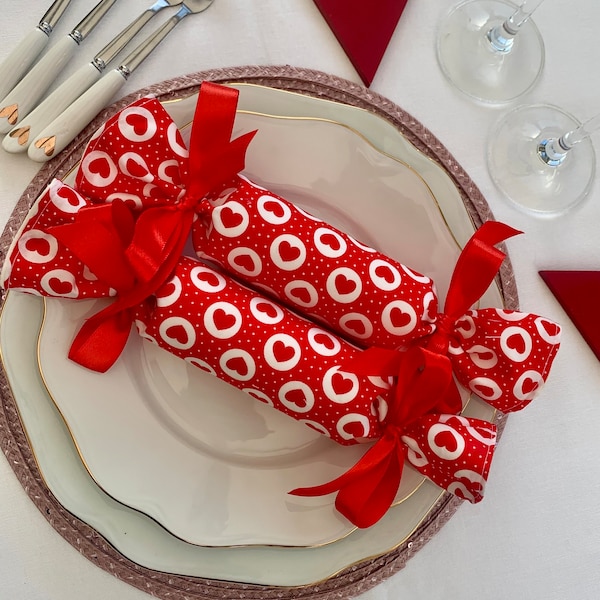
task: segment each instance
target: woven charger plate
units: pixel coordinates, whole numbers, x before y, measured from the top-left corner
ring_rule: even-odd
[[[350,598],[365,592],[403,568],[412,555],[424,545],[456,511],[462,501],[449,494],[444,494],[415,532],[397,548],[379,557],[354,565],[318,584],[298,587],[281,587],[246,584],[167,574],[139,566],[116,551],[99,533],[67,511],[45,486],[19,418],[18,410],[3,370],[0,374],[0,445],[17,477],[31,499],[55,530],[89,560],[119,579],[154,596],[165,600],[222,599],[266,600]],[[414,118],[392,102],[358,84],[317,71],[283,66],[261,67],[246,66],[200,72],[179,78],[168,80],[138,91],[122,99],[105,110],[57,157],[45,165],[23,193],[0,239],[0,258],[3,262],[10,243],[33,202],[53,178],[62,178],[79,160],[87,142],[102,122],[132,102],[150,93],[162,100],[181,98],[196,92],[202,81],[250,83],[291,91],[339,102],[369,110],[391,123],[418,149],[441,165],[455,182],[470,216],[477,227],[493,217],[485,199],[466,173],[436,137]],[[505,261],[499,277],[499,283],[507,308],[519,308],[516,287],[509,261]],[[502,415],[498,420],[499,431],[504,427],[505,419]]]

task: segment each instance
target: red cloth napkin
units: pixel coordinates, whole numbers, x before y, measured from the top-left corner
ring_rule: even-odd
[[[560,303],[596,356],[600,361],[600,321],[594,318],[600,299],[600,271],[539,271],[540,275]]]
[[[316,4],[359,74],[366,86],[370,86],[397,24],[408,0],[380,0],[373,2],[362,0],[314,0]]]

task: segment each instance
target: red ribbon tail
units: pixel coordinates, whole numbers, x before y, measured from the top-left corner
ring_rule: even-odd
[[[340,490],[336,498],[335,505],[338,511],[359,528],[368,528],[382,518],[394,502],[400,483],[404,466],[404,452],[395,452],[388,455],[388,460],[372,470],[368,477],[360,478],[350,482]],[[398,451],[402,448],[399,444]]]
[[[404,464],[404,447],[397,435],[383,435],[352,468],[337,478],[322,485],[292,490],[289,494],[307,497],[318,496],[338,492],[335,503],[337,510],[356,526],[360,528],[370,527],[385,514],[393,502],[399,487]]]
[[[522,232],[500,222],[494,221],[486,221],[474,234],[465,246],[456,264],[452,277],[445,304],[444,312],[448,315],[457,318],[463,315],[484,294],[496,275],[506,255],[494,246],[499,243]]]
[[[231,141],[235,119],[239,93],[237,89],[210,82],[203,82],[200,89],[190,140],[189,175],[186,185],[187,195],[199,200],[214,189],[217,185],[222,184],[245,168],[245,154],[248,146],[256,132],[249,132]]]
[[[509,238],[524,233],[520,230],[518,230],[504,223],[497,221],[486,221],[474,234],[473,238],[486,245],[493,246]]]
[[[83,366],[95,371],[104,373],[114,364],[122,352],[127,342],[131,329],[132,322],[128,311],[123,311],[109,317],[98,319],[96,314],[85,322],[78,332],[73,341],[68,355],[71,360]]]
[[[373,346],[366,349],[344,363],[344,369],[358,375],[367,377],[371,376],[388,377],[397,375],[398,370],[402,359],[402,353],[396,350],[377,347]]]
[[[60,225],[50,228],[50,232],[80,260],[101,280],[118,291],[129,289],[134,282],[134,275],[122,251],[133,235],[134,219],[130,211],[123,203],[116,202],[111,204],[91,206],[80,210],[72,223]]]
[[[191,192],[196,198],[201,198],[205,195],[210,192],[219,184],[225,183],[238,173],[244,170],[245,166],[245,157],[248,146],[258,131],[254,130],[247,133],[233,140],[223,147],[216,147],[211,153],[209,160],[205,158],[203,169],[210,169],[210,176],[205,175],[202,182],[211,181],[210,185],[205,188],[194,190],[194,181],[190,182]]]

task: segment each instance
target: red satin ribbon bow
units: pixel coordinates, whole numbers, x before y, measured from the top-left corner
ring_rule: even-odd
[[[250,132],[231,141],[238,96],[238,90],[206,82],[201,86],[192,128],[188,160],[181,141],[169,139],[179,133],[173,123],[165,127],[165,136],[153,135],[150,142],[147,131],[160,130],[160,122],[150,121],[140,124],[140,119],[152,117],[160,120],[165,112],[156,100],[142,100],[108,121],[102,133],[86,148],[77,182],[79,191],[98,197],[98,191],[119,189],[122,196],[110,204],[90,206],[79,211],[71,223],[51,228],[50,232],[90,269],[97,276],[117,291],[117,298],[113,303],[87,320],[78,333],[70,349],[69,358],[93,370],[104,372],[116,361],[123,349],[131,329],[132,318],[129,309],[151,295],[169,276],[181,256],[193,223],[197,204],[209,193],[244,169],[246,148],[256,132]],[[114,162],[104,148],[114,146],[118,135],[126,135],[129,151],[119,157],[116,177],[107,186],[99,186],[98,165],[93,172],[89,166],[94,160],[105,160],[108,164],[108,180]],[[174,147],[178,155],[176,159],[158,161],[150,167],[144,157],[153,157],[153,151],[161,156]],[[166,170],[177,167],[184,186],[170,185],[176,180]],[[142,210],[130,209],[128,201],[133,195],[142,205]],[[136,143],[140,144],[140,153],[134,152]],[[108,196],[96,201],[111,201]],[[145,106],[152,104],[150,112]]]
[[[294,489],[291,494],[302,496],[316,496],[337,492],[335,503],[337,510],[357,526],[363,528],[371,526],[385,514],[393,502],[399,487],[406,459],[420,472],[442,487],[473,502],[481,500],[495,445],[496,429],[494,425],[481,420],[440,413],[436,404],[443,401],[452,385],[452,375],[448,370],[443,356],[418,347],[414,347],[398,356],[396,372],[397,377],[396,396],[389,409],[384,434],[351,469],[333,481],[313,487]]]
[[[424,340],[423,345],[433,352],[447,354],[456,321],[466,313],[484,294],[495,278],[506,255],[500,250],[495,245],[522,232],[500,222],[494,221],[486,221],[473,235],[465,246],[459,257],[454,269],[445,303],[445,312],[439,315],[436,332]]]
[[[553,358],[559,348],[560,328],[550,321],[536,315],[494,308],[470,310],[471,306],[477,302],[493,281],[505,257],[504,253],[494,245],[521,232],[503,223],[488,221],[479,228],[465,246],[457,262],[448,291],[444,311],[435,317],[435,332],[416,343],[430,351],[444,356],[446,367],[464,387],[471,390],[492,406],[504,412],[520,410],[530,402],[547,378]],[[362,371],[374,376],[389,373],[397,361],[398,350],[371,348],[364,351]],[[457,408],[450,391],[447,397],[451,408]]]
[[[82,298],[117,296],[113,303],[84,323],[71,348],[70,358],[97,371],[106,371],[120,355],[131,329],[132,308],[150,296],[167,280],[182,253],[201,200],[244,168],[244,154],[254,132],[231,141],[238,91],[206,82],[201,88],[192,130],[189,155],[175,124],[157,100],[142,99],[115,115],[90,143],[83,156],[75,189],[54,181],[38,202],[28,225],[11,250],[12,270],[9,285],[51,296]],[[435,332],[405,351],[372,348],[360,354],[362,359],[349,370],[365,376],[397,377],[382,437],[348,473],[325,485],[294,490],[297,495],[319,495],[338,491],[336,507],[358,526],[366,527],[378,520],[394,500],[406,461],[434,483],[472,502],[480,501],[495,443],[495,427],[486,422],[459,416],[461,401],[452,376],[500,410],[515,410],[527,403],[546,377],[558,346],[559,327],[540,317],[496,309],[469,310],[491,284],[505,256],[494,245],[520,232],[500,223],[487,222],[473,235],[457,262],[446,301],[445,313],[434,316]]]
[[[446,299],[446,312],[437,316],[435,332],[407,350],[392,350],[374,347],[366,350],[349,368],[365,376],[396,377],[394,397],[385,424],[384,435],[365,454],[354,467],[333,481],[318,486],[293,490],[292,495],[315,496],[337,492],[335,504],[338,511],[359,527],[368,527],[381,518],[392,504],[397,493],[406,459],[420,472],[442,487],[473,502],[480,501],[492,457],[496,433],[495,426],[482,421],[455,416],[461,409],[460,396],[453,380],[453,365],[449,353],[451,346],[461,344],[455,324],[485,292],[495,277],[506,255],[494,245],[520,232],[500,222],[486,222],[474,235],[466,245],[457,262]],[[435,440],[439,433],[448,438],[444,443]],[[457,451],[468,447],[471,451],[466,455]],[[455,423],[453,427],[447,424],[452,419]]]

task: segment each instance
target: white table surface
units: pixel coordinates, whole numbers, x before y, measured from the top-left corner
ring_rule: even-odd
[[[440,16],[452,6],[451,0],[410,0],[371,88],[400,105],[434,132],[459,161],[486,196],[496,218],[527,232],[508,243],[523,308],[562,322],[564,329],[563,345],[546,388],[535,403],[510,418],[497,453],[483,503],[464,506],[436,536],[397,575],[363,595],[362,600],[404,599],[419,600],[503,600],[507,599],[582,600],[600,598],[600,434],[600,365],[539,277],[539,269],[600,269],[600,186],[596,184],[584,205],[558,220],[536,220],[504,203],[490,180],[484,159],[490,128],[507,108],[479,107],[449,87],[438,68],[435,55],[435,34]],[[256,64],[286,64],[316,69],[360,82],[355,71],[311,0],[217,0],[205,14],[187,19],[135,73],[121,91],[122,95],[164,79],[210,68]],[[119,581],[90,563],[56,533],[29,500],[6,461],[0,458],[0,598],[15,600],[143,600],[150,596]],[[546,42],[546,69],[537,87],[517,103],[551,102],[586,120],[600,110],[600,79],[598,75],[600,4],[594,0],[546,1],[534,16]],[[0,22],[0,61],[44,13],[51,0],[3,0]],[[0,150],[0,227],[4,225],[20,195],[40,167],[21,155],[8,155]],[[149,0],[129,0],[118,3],[82,47],[82,52],[60,79],[88,60],[124,25],[150,4]],[[54,39],[67,33],[96,2],[76,0],[57,28]]]

